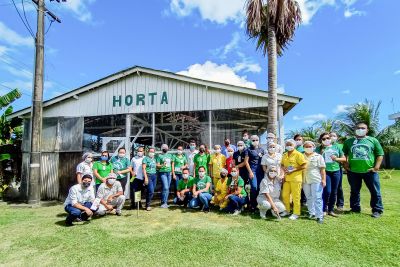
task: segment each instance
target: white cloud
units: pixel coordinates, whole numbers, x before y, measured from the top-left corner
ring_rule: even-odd
[[[347,109],[351,106],[347,105],[340,104],[338,105],[337,105],[333,111],[333,113],[337,114],[347,112]]]
[[[230,21],[240,22],[244,16],[244,8],[245,2],[242,0],[231,0],[227,1],[217,0],[171,0],[170,5],[170,10],[177,15],[181,17],[189,16],[193,11],[197,10],[201,14],[202,19],[221,24],[224,24]]]
[[[33,87],[32,81],[15,80],[11,82],[4,82],[2,83],[8,87],[21,89],[20,90],[31,92]]]
[[[11,66],[7,65],[3,65],[2,68],[14,76],[27,79],[32,79],[33,75],[30,71],[22,68],[21,69],[17,69]]]
[[[1,46],[0,44],[0,57],[4,55],[4,54],[10,49],[5,46]]]
[[[8,44],[12,46],[20,46],[33,47],[34,45],[34,39],[30,36],[22,36],[16,32],[9,28],[3,23],[0,20],[0,41],[1,41]]]
[[[93,18],[92,14],[89,10],[88,5],[92,4],[97,0],[68,0],[68,1],[60,3],[59,8],[71,12],[77,19],[83,22],[91,22]]]
[[[284,94],[285,92],[285,88],[284,84],[280,84],[282,85],[278,85],[277,92],[280,94]]]
[[[343,94],[350,94],[351,91],[349,90],[344,90],[340,92]]]
[[[244,61],[236,63],[233,69],[235,72],[239,72],[241,71],[245,72],[260,73],[262,69],[261,70],[261,66],[257,63],[255,63],[245,60]]]
[[[353,16],[362,16],[366,15],[366,12],[357,10],[351,8],[344,10],[344,16],[347,18],[349,18]]]
[[[335,6],[335,0],[296,0],[299,4],[302,14],[302,19],[304,24],[309,24],[314,15],[322,8],[325,6]]]
[[[318,114],[314,114],[303,116],[293,116],[293,120],[298,121],[303,121],[303,123],[308,124],[312,124],[318,121],[327,119],[327,116],[323,114],[319,113]]]
[[[211,61],[207,61],[203,64],[194,64],[188,67],[188,69],[177,73],[183,75],[201,79],[230,84],[243,87],[256,88],[256,83],[248,81],[246,76],[240,76],[236,74],[234,69],[225,64],[219,65]]]
[[[400,69],[396,71],[395,70],[394,75],[400,75]],[[1,49],[0,51],[0,56],[1,54]]]

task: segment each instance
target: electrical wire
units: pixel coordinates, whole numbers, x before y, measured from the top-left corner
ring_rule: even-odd
[[[26,14],[24,4],[24,0],[21,0],[21,3],[22,7],[25,20],[25,23],[26,21],[28,27],[29,27],[31,33],[33,34],[33,31],[26,16]]]
[[[47,34],[50,29],[52,25],[55,20],[53,19],[49,19],[50,21],[50,23],[46,31],[45,32],[45,36]]]
[[[35,38],[33,32],[29,29],[31,28],[27,26],[18,9],[16,5],[14,0],[12,0],[14,6],[19,16],[25,27],[31,35],[34,40]]]

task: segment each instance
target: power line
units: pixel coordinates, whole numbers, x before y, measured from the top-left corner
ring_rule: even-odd
[[[28,31],[32,37],[34,40],[35,38],[33,33],[30,29],[30,27],[28,27],[21,15],[14,1],[15,0],[12,0],[14,6],[19,16],[25,27]]]
[[[27,18],[26,15],[24,4],[24,0],[21,0],[21,3],[22,7],[25,20],[32,34],[33,34],[33,32],[32,28],[31,28]],[[13,1],[14,3],[14,0]]]

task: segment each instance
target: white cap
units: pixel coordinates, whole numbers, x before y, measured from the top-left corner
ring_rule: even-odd
[[[168,149],[168,145],[166,144],[162,144],[161,149]]]
[[[273,133],[268,133],[267,136],[267,138],[276,138],[275,134]]]

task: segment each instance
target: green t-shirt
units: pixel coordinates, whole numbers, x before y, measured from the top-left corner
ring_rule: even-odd
[[[128,158],[125,157],[121,158],[117,157],[119,156],[115,156],[113,157],[112,157],[110,162],[113,164],[113,169],[116,174],[117,172],[118,171],[125,170],[129,167],[130,163],[128,159]],[[123,174],[118,174],[118,175],[117,179],[121,179],[126,177],[127,175],[127,173]]]
[[[250,147],[252,143],[250,139],[245,140],[247,141],[243,141],[245,145],[246,148],[249,148]]]
[[[201,179],[198,177],[197,176],[194,180],[193,185],[196,185],[196,189],[197,191],[206,188],[207,184],[207,183],[211,183],[210,184],[209,190],[204,192],[211,193],[211,184],[212,182],[211,177],[206,175],[207,176],[203,176],[205,177]]]
[[[187,160],[186,156],[182,155],[176,155],[173,157],[174,167],[174,172],[177,174],[181,174],[182,172],[182,167],[186,165],[187,164]]]
[[[341,143],[336,142],[333,144],[336,144],[342,151],[343,149],[343,144]]]
[[[103,178],[105,178],[110,174],[113,169],[113,164],[111,163],[104,163],[104,164],[100,161],[96,161],[93,165],[92,169],[95,170],[97,170],[98,174]],[[96,184],[101,184],[102,182],[103,181],[99,180],[96,176]]]
[[[297,146],[296,149],[298,152],[303,153],[305,152],[304,149],[303,145],[299,146]]]
[[[243,179],[239,176],[237,182],[235,183],[232,178],[228,178],[227,185],[230,190],[230,192],[234,192],[236,191],[238,187],[242,187],[240,195],[241,194],[243,197],[247,196],[247,192],[245,190],[245,184]]]
[[[156,172],[156,162],[155,158],[151,158],[147,156],[145,156],[142,162],[142,164],[146,164],[146,173],[149,174],[155,174]]]
[[[346,140],[344,144],[343,149],[344,154],[348,157],[350,167],[350,171],[357,173],[366,173],[369,169],[374,167],[376,157],[384,155],[384,152],[379,142],[376,138],[367,136],[367,137],[360,139],[353,137]]]
[[[162,166],[159,170],[159,172],[171,172],[172,168],[171,166],[173,159],[174,156],[171,154],[165,153],[167,154],[162,154],[158,155],[157,159],[157,163],[162,165]]]
[[[323,147],[317,147],[316,152],[322,155],[324,159],[326,166],[326,171],[334,172],[335,171],[339,171],[340,169],[340,165],[337,161],[333,161],[331,158],[332,155],[335,155],[337,157],[341,157],[343,156],[343,152],[341,148],[336,144],[330,145],[332,146],[321,148]]]
[[[194,178],[190,176],[189,176],[187,180],[187,182],[185,182],[185,179],[180,179],[178,183],[177,190],[178,191],[179,191],[190,188],[192,187],[194,183]]]
[[[195,155],[193,161],[195,165],[196,163],[196,168],[195,173],[196,171],[196,178],[198,175],[198,170],[201,166],[205,168],[206,175],[208,172],[208,165],[210,160],[210,156],[207,154],[201,154],[199,153]]]

